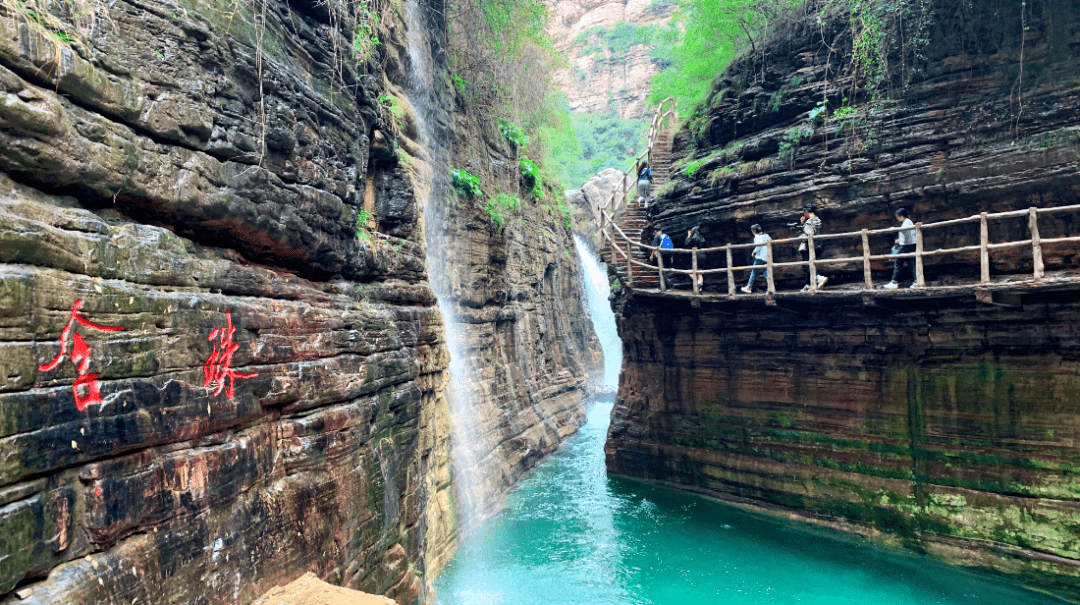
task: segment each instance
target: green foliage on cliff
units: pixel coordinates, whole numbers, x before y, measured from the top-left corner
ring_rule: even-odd
[[[479,178],[465,170],[456,169],[451,172],[452,186],[459,194],[471,197],[482,195],[481,184]]]
[[[573,41],[574,44],[586,44],[585,48],[581,51],[580,56],[588,56],[608,52],[608,58],[617,62],[625,61],[626,53],[633,46],[651,44],[656,34],[657,28],[652,25],[640,25],[623,22],[618,22],[612,28],[596,27],[590,28],[578,34]]]
[[[724,72],[736,56],[744,52],[756,57],[757,67],[764,75],[769,58],[766,48],[770,37],[781,25],[801,22],[804,27],[824,28],[826,23],[846,23],[851,49],[850,64],[844,67],[852,74],[850,96],[853,100],[862,93],[870,97],[893,96],[896,88],[907,84],[925,61],[925,53],[933,20],[933,0],[678,0],[679,9],[665,28],[654,33],[652,56],[666,67],[653,78],[649,102],[656,103],[669,96],[677,98],[683,114],[689,116],[694,107],[706,100],[715,78]],[[782,92],[778,91],[769,99],[768,110],[778,111],[783,99]]]
[[[554,136],[550,161],[561,183],[568,188],[576,188],[602,170],[609,168],[625,170],[633,163],[633,159],[644,149],[647,141],[648,125],[641,121],[622,118],[613,112],[601,113],[571,113],[567,111],[566,126]]]
[[[686,113],[706,98],[714,78],[724,71],[745,45],[744,27],[753,21],[752,7],[756,4],[755,0],[679,0],[679,8],[666,28],[657,32],[653,56],[668,67],[653,77],[649,102],[656,103],[670,96],[678,100],[680,108]]]
[[[376,28],[379,22],[379,13],[371,11],[368,3],[364,3],[359,6],[360,14],[356,30],[352,41],[352,45],[357,63],[364,63],[370,58],[375,47],[381,44],[376,32]]]
[[[543,198],[542,179],[538,167],[533,161],[526,157],[522,157],[519,161],[519,166],[524,183],[532,195],[538,200]]]
[[[498,122],[498,126],[502,135],[509,141],[515,145],[520,147],[528,144],[529,138],[518,124],[501,118]]]
[[[500,229],[505,226],[506,216],[509,212],[512,212],[524,203],[522,200],[516,197],[500,193],[496,198],[489,200],[485,207],[486,214],[498,225]]]
[[[450,83],[468,109],[468,115],[483,130],[496,131],[512,144],[511,154],[526,154],[536,163],[530,175],[536,178],[527,182],[528,190],[539,199],[544,195],[540,182],[555,180],[541,177],[554,146],[563,144],[560,133],[565,131],[567,121],[562,100],[552,81],[552,72],[564,59],[555,52],[545,29],[549,18],[548,11],[542,0],[458,0],[448,5],[451,26],[450,45]]]

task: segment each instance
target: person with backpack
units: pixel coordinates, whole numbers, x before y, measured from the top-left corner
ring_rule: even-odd
[[[658,253],[665,269],[670,267],[672,259],[672,254],[661,251],[673,249],[673,243],[669,236],[663,232],[662,227],[658,224],[653,227],[654,236],[652,242],[653,250],[649,258],[650,262],[656,262]],[[668,282],[667,271],[662,271],[664,282]]]
[[[652,176],[650,166],[646,163],[642,163],[638,169],[637,178],[638,204],[647,210],[650,201],[651,185]]]
[[[820,234],[822,227],[822,221],[816,214],[816,206],[812,204],[807,204],[802,207],[803,213],[799,223],[802,232],[799,238],[809,240],[809,236],[816,236]],[[807,240],[800,244],[799,251],[804,262],[809,262],[809,250]],[[808,264],[803,266],[807,282],[803,289],[804,292],[810,290],[810,278],[811,272]],[[822,259],[823,246],[821,242],[815,240],[814,245],[816,259]],[[822,288],[829,279],[819,272],[817,274],[817,288]]]

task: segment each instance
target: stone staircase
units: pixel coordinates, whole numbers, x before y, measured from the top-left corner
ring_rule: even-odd
[[[653,178],[651,185],[650,196],[654,201],[660,187],[670,178],[671,162],[672,133],[668,131],[657,133],[653,143],[651,158],[651,167]],[[644,207],[640,206],[635,198],[627,202],[621,212],[615,216],[617,225],[632,241],[651,244],[652,234],[649,230],[650,224]],[[659,289],[659,277],[656,270],[634,265],[632,285],[636,289]],[[630,283],[625,259],[616,254],[615,265],[620,281],[625,284]],[[633,247],[633,260],[648,263],[648,252],[641,248]],[[609,264],[613,261],[605,252],[605,259]]]

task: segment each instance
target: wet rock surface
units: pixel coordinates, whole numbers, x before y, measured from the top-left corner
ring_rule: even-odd
[[[627,358],[606,449],[609,472],[676,486],[803,520],[856,532],[938,556],[949,561],[993,570],[1074,598],[1080,591],[1076,502],[1080,494],[1074,473],[1078,452],[1072,438],[1077,426],[1074,287],[1026,294],[1022,310],[976,304],[973,297],[909,298],[889,312],[867,311],[858,295],[813,301],[783,310],[749,302],[691,308],[689,303],[635,299],[626,304],[619,319]]]
[[[452,515],[438,487],[449,484],[447,411],[443,397],[448,359],[437,300],[427,281],[419,212],[408,186],[381,186],[410,177],[394,153],[372,153],[369,140],[391,147],[397,131],[379,115],[380,54],[360,58],[350,49],[358,20],[357,5],[301,2],[167,4],[135,1],[93,5],[84,13],[64,2],[53,15],[34,18],[14,2],[0,5],[0,543],[0,603],[249,603],[270,588],[312,571],[325,580],[410,603],[420,599],[429,528]],[[357,222],[364,205],[387,209],[387,225]]]
[[[433,251],[433,266],[454,267],[453,272],[433,272],[433,282],[445,280],[440,286],[451,292],[448,322],[458,333],[470,378],[466,384],[455,383],[453,396],[467,398],[476,412],[475,427],[457,455],[463,456],[472,477],[470,493],[460,496],[474,523],[494,513],[506,492],[543,457],[552,452],[584,424],[587,406],[603,374],[602,355],[584,298],[583,271],[565,220],[534,201],[508,214],[503,228],[478,210],[476,201],[454,198],[454,204],[439,207],[436,215],[438,251]]]
[[[796,297],[771,306],[762,299],[702,304],[624,293],[617,304],[625,363],[606,452],[609,472],[696,491],[777,514],[867,535],[958,563],[986,569],[1072,599],[1080,595],[1075,434],[1078,408],[1074,342],[1075,286],[1046,282],[1004,305],[978,304],[974,292],[905,297],[895,304],[876,304],[859,290],[862,263],[831,267],[829,287],[845,294]],[[1050,1],[1028,6],[1026,37],[1012,20],[993,22],[985,11],[1021,11],[1020,2],[984,5],[939,1],[923,71],[891,101],[852,96],[850,34],[844,23],[801,22],[719,78],[710,103],[677,138],[676,182],[660,199],[656,219],[672,234],[699,224],[710,246],[748,242],[753,222],[780,239],[804,203],[816,203],[827,233],[896,226],[891,212],[906,206],[916,221],[934,222],[986,212],[1075,204],[1080,190],[1079,145],[1071,120],[1080,102],[1080,71],[1072,58],[1080,42],[1080,23],[1067,3]],[[941,286],[978,275],[978,255],[928,258],[926,279]],[[992,253],[992,276],[1031,275],[1031,247]],[[926,249],[978,244],[978,223],[927,232]],[[1026,219],[991,224],[991,242],[1024,240],[1028,235]],[[1046,253],[1049,271],[1075,267],[1076,247],[1060,245]],[[1062,213],[1044,223],[1055,236],[1076,235],[1075,213]],[[829,241],[824,257],[861,256],[859,240]],[[797,289],[805,280],[799,270],[778,273],[778,289]],[[870,240],[875,253],[887,254],[894,235]],[[827,98],[829,120],[814,121],[808,114]],[[777,261],[797,260],[795,248],[778,249]],[[979,36],[962,35],[974,20],[985,25]],[[706,288],[727,288],[719,276],[706,279]],[[887,282],[884,264],[874,264],[875,279]],[[1021,51],[1026,75],[1019,82]],[[835,117],[846,104],[848,119]]]

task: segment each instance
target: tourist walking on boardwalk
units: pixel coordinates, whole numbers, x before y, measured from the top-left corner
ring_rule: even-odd
[[[916,232],[913,224],[905,208],[898,208],[895,213],[895,218],[901,222],[900,228],[905,230],[899,232],[896,242],[896,254],[907,254],[916,252]],[[910,287],[917,287],[912,268],[912,259],[908,257],[899,257],[894,260],[894,267],[891,281],[883,286],[884,289],[895,289],[899,287],[899,283],[903,273],[903,269],[906,268],[913,281]]]
[[[652,175],[648,163],[642,163],[639,167],[637,177],[638,205],[647,209],[650,201],[651,183]]]
[[[697,248],[701,249],[706,247],[706,243],[703,237],[700,233],[700,226],[695,226],[687,232],[687,236],[685,243],[685,248]],[[702,252],[697,252],[697,267],[699,271],[706,268],[706,253]],[[703,276],[699,273],[697,279],[699,290],[703,284]]]
[[[807,203],[803,208],[803,213],[800,221],[802,232],[800,238],[808,240],[809,236],[819,236],[822,226],[822,221],[816,214],[816,205]],[[801,242],[799,250],[804,262],[809,262],[809,250],[807,242]],[[807,284],[802,290],[806,291],[810,290],[810,279],[811,273],[809,265],[804,265],[803,268],[806,275]],[[823,247],[820,242],[814,241],[815,259],[821,259]],[[818,271],[817,276],[817,287],[821,289],[829,279]]]
[[[751,225],[751,231],[754,238],[754,243],[759,245],[752,250],[753,263],[754,267],[767,264],[768,256],[767,243],[772,239],[769,235],[763,232],[762,227],[758,224]],[[757,270],[752,269],[747,285],[741,288],[741,291],[747,294],[751,294]],[[763,269],[763,278],[768,280],[768,269]]]
[[[659,261],[662,261],[664,268],[670,267],[671,259],[671,253],[665,254],[661,250],[669,249],[673,249],[673,243],[669,236],[664,233],[660,225],[654,225],[653,230],[654,236],[652,242],[653,249],[649,258],[650,262],[657,261],[657,256],[659,256]],[[666,271],[661,271],[663,278],[666,284],[667,278]]]

